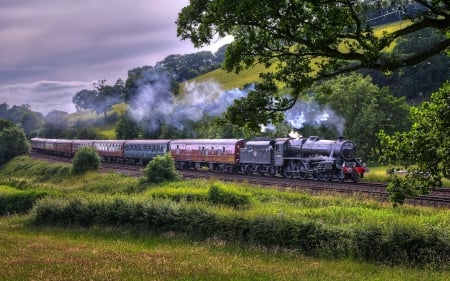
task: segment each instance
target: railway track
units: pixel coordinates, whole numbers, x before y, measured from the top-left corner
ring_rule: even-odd
[[[315,194],[322,193],[332,193],[349,194],[368,197],[383,201],[388,201],[389,195],[386,189],[388,183],[370,182],[361,181],[358,183],[348,182],[342,183],[330,181],[319,181],[292,179],[280,177],[275,177],[216,172],[199,170],[179,170],[180,174],[187,179],[201,178],[206,179],[215,179],[226,182],[243,182],[265,188],[276,188],[280,190],[289,191],[307,192]],[[450,208],[450,188],[439,188],[431,191],[429,195],[423,195],[412,198],[406,200],[406,203],[417,205],[423,205]],[[142,175],[143,166],[117,163],[102,163],[100,171],[109,172],[114,172],[137,177]],[[52,162],[62,162],[71,163],[70,159],[56,156],[44,155],[34,153],[30,156]]]

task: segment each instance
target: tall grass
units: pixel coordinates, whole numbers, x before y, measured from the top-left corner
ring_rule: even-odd
[[[39,160],[32,159],[27,156],[20,156],[22,157],[17,157],[7,163],[0,168],[0,172],[3,178],[11,177],[27,179],[32,180],[38,182],[48,182],[57,183],[62,181],[70,177],[70,164],[56,163],[46,163]]]
[[[448,280],[450,274],[446,271],[423,268],[418,269],[396,266],[385,266],[377,264],[355,262],[349,259],[334,260],[305,257],[293,251],[274,250],[270,251],[260,248],[240,248],[215,240],[198,244],[179,236],[174,236],[169,233],[162,235],[109,228],[78,229],[74,228],[37,228],[24,226],[24,219],[16,217],[0,217],[0,254],[2,258],[0,274],[0,280],[216,280],[307,280],[314,281],[323,280],[348,281],[371,280],[416,280],[439,281]]]
[[[169,199],[164,199],[139,195],[129,196],[100,196],[88,195],[69,197],[63,199],[47,198],[38,202],[34,214],[34,223],[40,225],[76,226],[89,227],[96,226],[109,227],[129,227],[161,233],[170,232],[185,234],[194,239],[201,240],[212,238],[248,246],[294,249],[310,256],[333,257],[344,257],[390,264],[423,264],[448,267],[450,260],[450,227],[449,212],[442,210],[409,208],[395,209],[373,201],[361,202],[349,197],[316,197],[305,200],[305,194],[289,194],[288,200],[282,200],[283,196],[271,196],[276,191],[267,191],[266,200],[262,203],[254,200],[250,208],[238,208],[233,204],[216,205],[216,201],[211,202],[207,200],[195,201],[181,200],[179,196],[175,201],[171,200],[175,192],[172,186]],[[217,189],[216,183],[207,183],[209,186],[185,186],[187,190],[206,189],[210,193],[212,189]],[[246,194],[250,197],[254,188],[244,186],[237,194]],[[186,191],[182,191],[186,198],[196,198],[188,195]],[[233,192],[227,191],[226,199]],[[200,199],[199,192],[194,192]],[[146,192],[154,195],[159,193]],[[256,193],[264,193],[260,190]]]

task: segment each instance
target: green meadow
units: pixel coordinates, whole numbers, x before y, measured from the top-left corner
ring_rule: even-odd
[[[403,205],[394,209],[390,203],[375,201],[362,195],[348,196],[326,193],[317,196],[288,190],[284,191],[241,183],[223,183],[216,180],[197,180],[179,181],[154,185],[145,184],[139,179],[112,173],[106,174],[93,172],[73,177],[68,164],[51,164],[26,157],[18,157],[0,168],[0,256],[0,280],[363,280],[448,280],[450,276],[450,210]]]

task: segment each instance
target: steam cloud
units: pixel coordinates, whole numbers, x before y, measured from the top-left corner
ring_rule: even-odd
[[[254,89],[253,85],[243,90],[235,89],[226,91],[221,88],[219,84],[210,81],[201,83],[193,82],[189,82],[185,83],[184,93],[178,98],[174,97],[170,92],[170,88],[171,82],[168,74],[159,72],[148,72],[138,86],[138,94],[130,104],[130,110],[132,117],[138,121],[145,120],[148,127],[148,132],[154,132],[158,130],[163,123],[168,124],[182,131],[187,126],[189,121],[197,122],[206,116],[218,116],[224,112],[237,99],[247,96],[248,92]],[[299,101],[293,108],[285,112],[285,121],[290,124],[293,128],[300,129],[306,124],[318,127],[324,125],[330,128],[335,128],[339,135],[343,135],[345,123],[345,119],[337,114],[328,107],[322,107],[315,103],[311,102],[303,103]],[[274,131],[275,127],[271,124],[260,124],[261,131]]]
[[[344,132],[344,128],[346,120],[331,109],[327,105],[326,107],[322,107],[316,103],[312,102],[302,102],[298,101],[295,106],[291,109],[285,112],[285,121],[289,123],[293,128],[300,129],[306,124],[309,124],[313,126],[318,127],[322,125],[326,126],[330,128],[335,128],[338,134],[342,136]]]
[[[198,121],[207,116],[218,116],[224,112],[235,100],[246,96],[252,87],[242,90],[237,89],[225,91],[216,83],[212,82],[205,82],[201,83],[193,82],[186,82],[184,92],[179,98],[174,97],[170,92],[170,87],[171,83],[169,75],[164,73],[150,72],[140,83],[137,96],[131,103],[130,109],[132,117],[139,121],[145,119],[150,132],[156,131],[162,123],[168,124],[180,130],[184,129],[187,125],[187,121]],[[152,83],[144,83],[144,81],[152,81]]]

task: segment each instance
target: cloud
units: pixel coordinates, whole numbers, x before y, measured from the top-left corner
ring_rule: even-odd
[[[36,109],[46,108],[45,102],[63,105],[76,93],[74,88],[70,86],[72,82],[54,82],[58,81],[86,81],[77,83],[88,84],[93,81],[106,79],[108,84],[113,85],[119,78],[126,80],[128,70],[147,65],[153,66],[157,62],[172,54],[185,54],[198,52],[189,41],[181,41],[176,35],[176,19],[182,8],[188,4],[189,0],[171,0],[159,1],[135,0],[128,2],[119,0],[71,1],[49,0],[32,1],[24,0],[2,1],[0,12],[0,49],[3,53],[0,57],[0,103],[3,99],[10,105],[18,102],[29,103]],[[33,92],[33,89],[41,89],[46,82],[51,81],[51,86],[60,85],[60,90],[53,89],[46,92]],[[229,41],[224,43],[220,41],[205,49],[213,51]],[[19,91],[20,86],[26,90]]]
[[[74,112],[75,108],[72,102],[72,97],[79,91],[83,89],[93,89],[92,82],[87,83],[74,81],[69,82],[57,81],[38,81],[40,82],[9,84],[11,85],[0,86],[0,103],[6,102],[9,106],[26,104],[31,105],[31,109],[45,114],[53,110],[57,110],[69,112]]]
[[[162,5],[160,1],[134,0],[130,3],[116,0],[76,1],[43,0],[37,1],[28,1],[18,0],[3,4],[0,10],[0,48],[2,52],[0,59],[0,84],[46,80],[75,80],[82,81],[103,79],[112,80],[125,77],[127,70],[144,65],[152,65],[169,55],[195,52],[191,42],[181,41],[176,35],[176,21],[178,13],[189,1],[167,0]],[[114,68],[107,68],[113,64]]]

